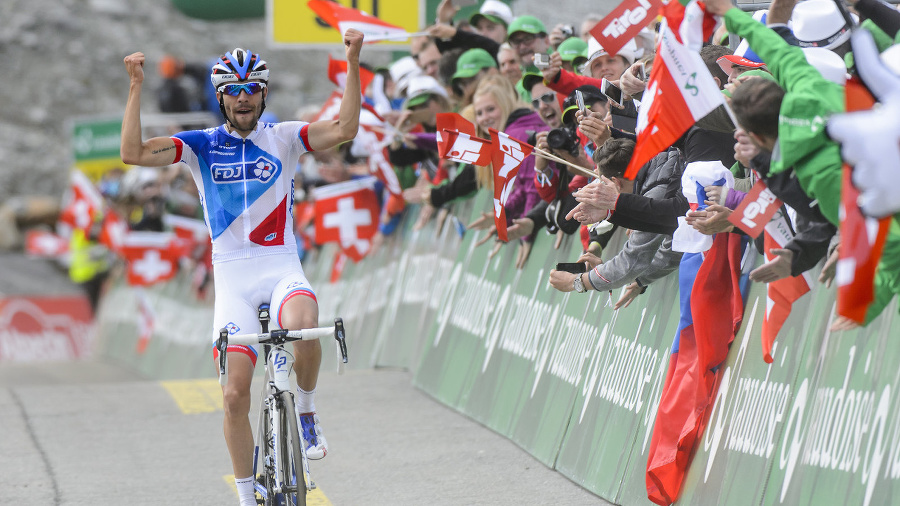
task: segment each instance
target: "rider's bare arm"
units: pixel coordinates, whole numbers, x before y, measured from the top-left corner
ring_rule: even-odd
[[[142,89],[144,55],[139,52],[127,56],[124,60],[125,65],[131,79],[129,93],[122,125],[120,153],[123,162],[134,165],[153,166],[162,166],[172,164],[175,158],[176,146],[175,141],[167,137],[158,137],[143,141],[141,135],[140,104],[140,97]]]
[[[308,131],[308,138],[312,149],[316,151],[326,150],[336,145],[353,139],[357,135],[361,105],[361,95],[359,69],[359,55],[363,40],[363,34],[357,30],[349,29],[344,36],[348,66],[346,83],[338,120],[318,121],[310,124]]]

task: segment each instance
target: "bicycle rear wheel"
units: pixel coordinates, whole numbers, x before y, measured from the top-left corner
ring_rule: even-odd
[[[281,415],[282,431],[281,446],[280,450],[285,457],[283,461],[284,465],[283,474],[288,480],[292,478],[291,489],[284,493],[286,506],[306,506],[307,486],[305,479],[304,464],[302,455],[302,441],[299,430],[297,417],[295,413],[294,400],[290,392],[281,392],[279,396],[282,406]]]

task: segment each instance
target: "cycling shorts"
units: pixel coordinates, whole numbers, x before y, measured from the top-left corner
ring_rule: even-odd
[[[214,317],[212,337],[214,358],[218,354],[214,344],[222,327],[227,328],[230,335],[261,332],[258,316],[258,307],[264,303],[270,303],[270,317],[269,330],[282,328],[280,324],[281,311],[286,301],[296,296],[307,296],[316,301],[316,296],[304,274],[299,258],[293,253],[278,253],[268,255],[232,260],[213,265],[215,290]],[[248,355],[255,367],[258,350],[256,346],[230,345],[226,351],[244,353]]]

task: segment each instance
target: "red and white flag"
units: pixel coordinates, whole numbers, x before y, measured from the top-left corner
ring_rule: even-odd
[[[333,90],[331,94],[324,103],[318,114],[314,118],[312,122],[324,120],[333,120],[338,118],[342,99],[342,92],[339,90]]]
[[[767,284],[767,306],[761,334],[762,349],[764,361],[768,363],[773,363],[772,350],[774,342],[779,332],[790,313],[793,303],[805,294],[810,291],[812,284],[812,278],[805,272],[796,277],[790,276]],[[783,249],[785,245],[793,239],[794,235],[786,217],[780,212],[769,221],[764,230],[764,253],[767,262],[774,260],[776,256],[769,251],[774,248]]]
[[[71,171],[69,187],[63,199],[63,206],[59,218],[60,222],[71,229],[88,230],[98,214],[102,212],[104,205],[102,196],[94,184],[80,171],[76,169]]]
[[[108,247],[111,251],[119,253],[125,236],[129,230],[127,222],[115,212],[111,209],[107,209],[105,213],[99,238],[99,242]]]
[[[877,219],[864,216],[856,203],[860,192],[851,184],[851,168],[845,164],[843,168],[843,176],[840,207],[839,207],[841,243],[839,247],[839,256],[835,280],[838,288],[837,301],[837,313],[858,323],[864,323],[869,306],[874,300],[874,275],[885,245],[892,217]]]
[[[140,286],[147,286],[174,278],[178,268],[179,259],[187,254],[190,248],[189,242],[176,236],[174,232],[158,232],[132,231],[125,236],[122,243],[121,252],[127,262],[127,277],[129,285]]]
[[[494,216],[498,237],[501,241],[508,242],[505,205],[514,186],[518,171],[522,163],[533,151],[533,146],[515,139],[492,128],[489,130],[491,137],[491,160],[494,178]]]
[[[644,164],[673,143],[698,120],[725,102],[722,94],[698,53],[689,50],[677,41],[673,33],[664,27],[660,34],[660,38],[649,81],[639,113],[637,124],[637,141],[634,154],[625,174],[626,178],[633,179]]]
[[[625,0],[608,15],[599,22],[590,30],[590,34],[596,39],[608,54],[615,55],[626,43],[634,38],[642,29],[655,20],[662,4],[662,0]]]
[[[377,197],[373,189],[374,178],[369,177],[318,187],[312,191],[315,202],[315,239],[317,243],[337,242],[347,256],[358,262],[371,250],[371,241],[378,229],[378,217],[379,209]]]
[[[328,77],[336,86],[342,90],[346,87],[347,69],[347,62],[343,60],[335,60],[329,54]],[[363,96],[367,88],[374,78],[374,73],[366,68],[359,67],[360,79],[360,89]]]
[[[364,34],[364,42],[375,42],[385,40],[404,40],[412,36],[405,29],[385,22],[378,18],[356,9],[345,7],[335,2],[324,0],[310,0],[306,3],[317,15],[329,25],[338,30],[342,35],[349,29],[356,29]]]
[[[155,314],[143,288],[136,286],[133,292],[137,303],[138,315],[138,339],[136,345],[136,353],[140,355],[144,353],[153,335],[155,324]]]
[[[204,244],[211,241],[209,231],[206,223],[202,220],[167,213],[163,217],[163,222],[165,226],[172,230],[176,236],[191,242],[193,244]]]
[[[46,258],[62,258],[69,250],[69,241],[62,237],[52,232],[46,230],[30,229],[25,233],[25,251],[30,256]]]
[[[438,113],[436,117],[438,150],[440,158],[447,159],[462,163],[467,163],[480,166],[486,166],[491,160],[490,141],[477,137],[474,125],[457,113]]]
[[[357,143],[368,160],[370,173],[379,179],[390,193],[398,196],[402,194],[402,188],[394,168],[388,160],[386,153],[386,148],[390,143],[387,132],[394,129],[373,110],[364,107],[360,114],[360,129],[354,142],[354,155]]]
[[[704,42],[709,40],[716,29],[717,21],[713,15],[706,12],[704,3],[696,0],[671,0],[662,7],[661,13],[665,17],[667,25],[674,33],[679,42],[692,51],[699,52]]]

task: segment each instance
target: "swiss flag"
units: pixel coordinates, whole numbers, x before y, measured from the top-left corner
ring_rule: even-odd
[[[343,34],[349,29],[356,29],[364,34],[364,42],[375,42],[385,40],[401,40],[409,38],[410,34],[405,29],[392,25],[359,10],[343,6],[335,2],[324,0],[309,0],[307,4],[322,20]]]
[[[114,252],[120,252],[124,238],[129,230],[127,222],[111,209],[108,209],[105,214],[99,238],[99,242],[107,247]]]
[[[46,230],[30,229],[25,233],[25,250],[28,255],[38,257],[55,258],[59,258],[68,253],[69,247],[69,241],[52,232]]]
[[[177,237],[173,232],[136,232],[132,231],[125,236],[122,243],[121,252],[127,262],[127,278],[130,285],[141,286],[147,286],[173,278],[177,271],[179,259],[187,254],[190,247],[189,242]]]
[[[335,60],[329,54],[328,78],[337,86],[342,90],[346,87],[347,67],[347,62],[343,60]],[[365,68],[359,67],[360,79],[360,89],[363,94],[373,79],[375,73]]]
[[[697,121],[725,102],[722,94],[698,53],[689,50],[677,41],[671,30],[663,27],[647,88],[637,121],[637,141],[634,154],[625,174],[626,178],[633,179],[641,167],[660,152],[670,146]]]
[[[371,174],[378,178],[392,195],[402,195],[402,189],[393,166],[389,162],[384,150],[391,142],[387,137],[386,132],[392,129],[377,113],[370,109],[364,107],[360,113],[360,129],[354,142],[359,145],[367,155],[369,170]]]
[[[73,170],[70,175],[69,187],[63,199],[63,207],[58,220],[72,229],[88,230],[96,217],[103,209],[103,199],[99,191],[89,179],[80,170]]]
[[[508,241],[506,221],[505,205],[514,186],[517,173],[522,163],[534,151],[532,146],[517,140],[492,128],[488,130],[491,136],[491,161],[493,170],[494,198],[494,216],[498,237],[502,241]]]
[[[368,177],[320,187],[313,190],[313,195],[315,202],[315,231],[317,243],[337,242],[347,256],[357,262],[367,254],[371,247],[371,241],[378,229],[378,215],[379,211],[378,200],[373,188],[374,178]]]
[[[761,335],[762,348],[764,361],[768,363],[773,363],[772,348],[775,340],[779,332],[789,315],[794,302],[811,290],[812,281],[808,273],[805,272],[796,277],[790,276],[767,284],[767,305]],[[792,240],[794,235],[783,212],[779,214],[769,221],[764,230],[764,253],[767,262],[774,260],[776,256],[769,251],[774,248],[783,249],[786,244]]]
[[[490,141],[476,137],[475,125],[456,113],[438,113],[436,117],[438,150],[440,158],[465,163],[481,166],[486,166],[491,160]]]

